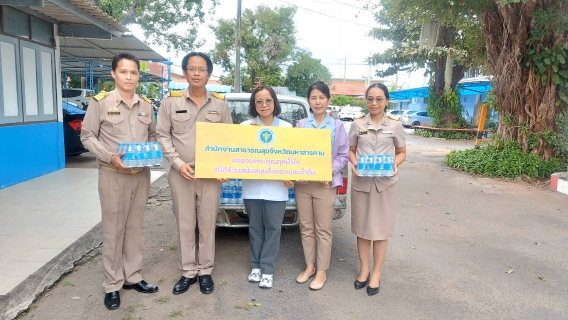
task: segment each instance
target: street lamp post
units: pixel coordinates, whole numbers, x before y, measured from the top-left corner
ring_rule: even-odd
[[[241,77],[240,62],[241,40],[241,0],[238,0],[237,9],[236,33],[235,37],[236,39],[236,58],[234,76],[234,88],[237,93],[241,92]]]

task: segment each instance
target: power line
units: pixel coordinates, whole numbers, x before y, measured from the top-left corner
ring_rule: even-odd
[[[335,0],[330,0],[332,1],[347,6],[361,10],[371,12],[375,12],[371,10],[369,10],[369,9],[356,6],[350,4]]]
[[[376,27],[374,27],[370,26],[347,20],[332,16],[316,11],[306,8],[281,0],[277,0],[279,1],[286,4],[308,11],[315,13],[331,18],[349,23],[365,27],[372,29]]]

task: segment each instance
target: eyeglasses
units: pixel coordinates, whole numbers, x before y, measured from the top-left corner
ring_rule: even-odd
[[[198,71],[198,73],[204,73],[208,71],[207,69],[202,67],[198,68],[194,67],[188,67],[186,70],[191,73],[196,73],[194,72]]]
[[[368,101],[366,102],[372,104],[375,100],[378,103],[380,103],[386,100],[385,98],[381,97],[374,98],[372,97],[368,97],[366,100]]]
[[[264,100],[259,100],[255,101],[255,103],[257,106],[261,106],[265,104],[266,102],[266,105],[272,105],[274,101],[271,99],[268,99]]]

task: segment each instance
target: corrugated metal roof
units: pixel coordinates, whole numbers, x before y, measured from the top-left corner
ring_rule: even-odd
[[[93,77],[103,80],[112,80],[111,71],[111,61],[81,61],[75,59],[67,58],[61,58],[61,72],[69,75],[86,76],[88,66],[89,62],[93,63],[92,64]],[[140,82],[164,82],[168,80],[149,73],[144,72],[140,72]]]
[[[83,59],[111,59],[117,54],[121,52],[128,52],[133,54],[141,60],[165,61],[167,59],[160,55],[134,36],[132,35],[125,35],[120,38],[115,37],[111,40],[81,39],[77,38],[66,38],[60,37],[60,45],[62,56],[68,56]]]
[[[488,81],[469,81],[465,82],[460,82],[457,87],[460,91],[460,95],[464,96],[484,94],[491,90],[491,83]],[[429,96],[428,87],[420,87],[416,88],[402,90],[389,92],[390,100],[401,100],[421,97],[426,98]]]
[[[61,22],[91,25],[90,22],[76,15],[61,7],[54,4],[48,0],[44,0],[44,7],[28,7],[31,9]],[[105,13],[99,8],[92,5],[88,0],[65,0],[68,2],[89,15],[103,22],[112,28],[122,32],[126,32],[130,30]]]

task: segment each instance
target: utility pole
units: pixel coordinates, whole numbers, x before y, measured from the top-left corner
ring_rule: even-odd
[[[368,63],[369,67],[368,70],[368,74],[366,83],[366,87],[367,89],[370,85],[371,79],[371,58],[372,60],[371,56],[372,56],[370,52],[370,58],[369,56]]]
[[[344,62],[344,75],[343,79],[345,83],[346,80],[346,58],[342,59],[340,59],[339,62],[340,64],[343,59]]]
[[[234,88],[237,93],[241,92],[241,77],[240,62],[241,40],[241,6],[242,0],[238,0],[237,9],[236,36],[235,34],[236,42],[236,59],[234,75]]]

